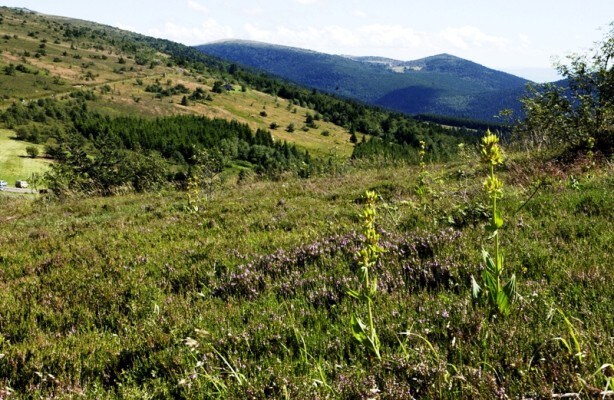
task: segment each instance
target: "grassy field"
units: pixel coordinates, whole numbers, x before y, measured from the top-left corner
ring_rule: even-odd
[[[27,180],[35,173],[44,173],[49,167],[49,160],[39,158],[33,159],[27,156],[26,147],[31,146],[39,147],[41,154],[44,149],[42,145],[36,145],[29,143],[12,139],[14,132],[10,130],[0,129],[0,179],[7,181],[9,185],[14,185],[16,180]]]
[[[470,276],[481,277],[481,248],[493,249],[484,230],[490,211],[481,185],[487,170],[473,162],[429,166],[420,186],[418,167],[351,168],[339,175],[305,180],[289,179],[278,182],[226,182],[211,199],[202,199],[201,213],[187,212],[185,193],[173,192],[52,202],[0,196],[0,333],[0,395],[15,398],[165,398],[308,399],[319,398],[436,399],[549,398],[554,394],[578,393],[587,398],[605,388],[612,371],[606,365],[614,361],[614,327],[612,274],[614,233],[613,170],[607,165],[592,171],[514,156],[501,168],[505,195],[499,202],[505,219],[500,242],[506,258],[506,277],[516,273],[518,294],[509,316],[491,315],[486,304],[473,304],[470,293]],[[350,315],[366,311],[347,291],[358,286],[356,254],[361,247],[363,196],[368,188],[380,194],[376,222],[384,252],[371,272],[378,282],[373,307],[383,357],[379,361],[352,337]]]

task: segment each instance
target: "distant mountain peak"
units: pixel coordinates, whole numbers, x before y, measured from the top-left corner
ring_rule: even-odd
[[[195,47],[200,48],[204,48],[210,46],[226,45],[231,46],[241,46],[255,48],[262,48],[273,49],[297,52],[303,53],[318,54],[326,54],[317,51],[301,48],[284,45],[276,44],[272,44],[264,42],[252,40],[242,39],[227,39],[222,39],[214,41],[201,45]]]
[[[333,55],[310,50],[259,42],[230,40],[196,47],[203,52],[233,62],[260,69],[269,73],[311,88],[411,114],[437,114],[476,119],[490,120],[503,108],[519,109],[518,97],[523,93],[527,80],[507,73],[488,68],[474,62],[447,53],[443,53],[411,61],[403,61],[384,57],[366,56]]]

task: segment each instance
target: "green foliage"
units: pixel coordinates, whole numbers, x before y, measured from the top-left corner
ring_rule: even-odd
[[[16,67],[12,64],[10,64],[4,67],[4,71],[5,75],[12,76],[16,75],[15,74]]]
[[[212,88],[212,92],[217,93],[219,94],[223,92],[223,88],[224,82],[219,80],[216,80],[213,85]]]
[[[186,86],[182,84],[178,84],[174,86],[167,85],[166,89],[165,87],[158,82],[147,86],[145,89],[146,92],[155,93],[157,97],[168,97],[173,96],[179,94],[189,94],[190,90]],[[186,96],[182,96],[187,100]]]
[[[435,178],[431,184],[435,196],[419,197],[413,193],[420,167],[350,168],[336,176],[268,181],[225,182],[198,214],[184,212],[185,194],[171,191],[90,198],[71,198],[59,202],[0,194],[2,208],[0,245],[2,330],[0,347],[0,391],[12,390],[12,397],[71,398],[77,392],[89,397],[116,398],[322,398],[380,398],[492,399],[504,392],[510,398],[534,397],[549,398],[562,393],[579,392],[588,395],[579,377],[590,387],[605,388],[609,370],[614,351],[609,343],[614,324],[611,314],[612,217],[612,167],[597,166],[581,191],[568,189],[565,178],[552,175],[550,190],[538,191],[519,216],[512,213],[526,200],[525,185],[517,168],[544,164],[510,154],[496,175],[505,182],[505,201],[497,205],[507,217],[501,244],[512,243],[517,251],[505,253],[507,265],[526,265],[517,288],[527,294],[507,317],[487,319],[488,307],[473,307],[468,296],[471,275],[479,276],[479,244],[484,235],[481,223],[466,223],[450,228],[433,218],[469,201],[481,200],[483,166],[466,165],[466,178],[456,178],[458,163],[428,165],[432,176],[446,176],[444,185]],[[353,231],[362,220],[364,190],[375,187],[395,210],[392,216],[377,207],[378,245],[385,249],[368,274],[377,278],[377,291],[373,299],[373,318],[380,346],[381,362],[351,334],[351,314],[361,318],[369,334],[367,304],[348,296],[347,288],[360,289],[357,256],[365,243],[363,233]],[[573,340],[560,313],[551,321],[546,320],[552,304],[565,311],[584,354],[581,364],[556,337],[564,338],[573,349]]]
[[[223,171],[226,165],[226,161],[222,153],[218,149],[211,150],[194,148],[194,153],[190,161],[190,169],[188,175],[187,189],[188,205],[188,210],[198,212],[201,208],[200,204],[202,199],[209,200],[213,200],[215,189],[221,182],[220,175]]]
[[[92,150],[87,150],[83,137],[72,134],[68,134],[61,138],[59,146],[55,152],[56,162],[51,165],[51,171],[47,173],[45,179],[50,190],[60,196],[66,196],[72,193],[80,193],[92,195],[110,195],[132,191],[143,192],[157,189],[166,181],[167,169],[166,163],[156,153],[144,153],[130,152],[121,148],[119,138],[110,134],[98,136],[92,143]]]
[[[429,174],[426,168],[426,159],[425,161],[426,153],[426,145],[424,141],[419,141],[419,149],[418,153],[420,170],[417,181],[416,193],[419,195],[423,195],[427,193],[429,189],[428,186],[428,182]]]
[[[26,152],[29,157],[31,158],[35,158],[39,155],[39,151],[38,147],[32,146],[27,146],[26,148]]]
[[[117,141],[116,145],[121,151],[158,153],[167,160],[175,160],[179,154],[183,160],[191,160],[195,154],[195,149],[206,149],[220,153],[229,161],[242,161],[250,163],[258,174],[274,177],[285,171],[299,172],[313,161],[295,146],[281,141],[275,141],[269,132],[259,129],[254,133],[248,125],[237,122],[191,115],[175,116],[152,120],[136,117],[125,117],[109,118],[98,113],[89,111],[87,101],[94,95],[89,92],[74,92],[74,101],[66,103],[51,99],[43,99],[27,104],[14,103],[0,116],[7,124],[22,125],[33,122],[54,122],[64,126],[64,130],[78,132],[85,140],[83,146],[88,142],[95,141],[100,137],[112,137]],[[21,137],[31,140],[35,130],[23,128],[18,129]],[[60,134],[48,128],[41,136],[45,139]],[[49,155],[54,156],[54,148]]]
[[[292,107],[313,105],[322,110],[321,118],[368,136],[382,159],[399,152],[399,167],[384,162],[371,169],[359,157],[346,164],[330,156],[333,175],[313,176],[320,165],[310,157],[262,131],[252,132],[243,125],[193,118],[155,119],[105,117],[93,113],[92,91],[79,92],[62,103],[45,98],[8,105],[4,117],[26,141],[36,134],[59,160],[66,158],[87,173],[79,178],[99,192],[102,186],[91,185],[90,173],[117,193],[133,191],[132,184],[113,186],[113,162],[124,168],[139,169],[125,161],[133,156],[163,154],[159,160],[178,178],[197,168],[193,155],[202,150],[241,170],[241,182],[216,180],[215,201],[208,201],[206,184],[202,184],[198,213],[185,213],[185,194],[163,188],[153,193],[128,193],[111,197],[69,198],[59,203],[51,198],[0,192],[0,398],[259,398],[436,399],[551,398],[574,392],[580,397],[597,397],[612,387],[613,333],[611,276],[614,208],[612,168],[595,157],[589,179],[579,167],[510,153],[495,177],[505,183],[505,201],[497,201],[495,213],[483,206],[482,183],[485,167],[472,162],[439,164],[457,144],[436,127],[289,85],[234,67],[233,83],[287,95]],[[50,23],[60,39],[67,30],[76,52],[92,44],[130,55],[143,53],[151,43],[174,53],[166,62],[212,81],[228,73],[227,65],[201,55],[201,64],[187,47],[88,24],[82,30],[68,21],[4,9],[6,28],[24,23],[40,39],[55,40],[42,25]],[[479,243],[483,241],[483,220],[499,232],[501,248],[507,248],[505,266],[522,265],[517,290],[526,294],[505,318],[484,318],[494,309],[483,290],[480,299],[485,307],[473,307],[467,295],[472,276],[481,276]],[[371,311],[381,359],[374,363],[367,303],[348,295],[348,287],[363,291],[358,268],[366,238],[356,230],[366,189],[376,190],[388,203],[378,214],[377,245],[385,249],[367,272],[378,279]],[[13,131],[1,131],[0,179],[27,177],[10,174],[4,156],[25,163],[47,161],[23,157],[26,143],[12,139]],[[431,196],[417,196],[420,139],[426,143]],[[275,180],[252,180],[253,170],[276,171]],[[493,251],[483,264],[496,276],[498,256]],[[279,173],[287,159],[295,159],[297,174]],[[491,177],[486,188],[499,197],[504,187]],[[0,74],[4,90],[18,80]],[[565,312],[566,321],[558,312],[548,321],[553,304]],[[533,191],[538,176],[548,190]],[[578,191],[568,185],[572,175],[580,182]],[[22,83],[35,76],[15,71]],[[54,46],[48,44],[49,59],[58,54]],[[99,96],[98,108],[111,96]]]
[[[614,22],[611,22],[609,31],[601,42],[592,51],[592,55],[568,55],[569,65],[561,64],[557,65],[557,71],[566,79],[560,83],[543,85],[530,88],[529,95],[522,100],[523,107],[526,117],[518,128],[518,132],[528,145],[539,148],[544,147],[551,148],[561,146],[568,148],[582,148],[590,150],[594,148],[610,155],[614,150],[614,83]]]

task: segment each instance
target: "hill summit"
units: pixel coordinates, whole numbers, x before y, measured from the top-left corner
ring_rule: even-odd
[[[528,80],[483,66],[474,62],[445,53],[416,60],[404,61],[389,58],[368,56],[363,57],[334,55],[292,47],[242,40],[225,40],[196,47],[204,53],[247,66],[262,70],[302,85],[410,114],[436,114],[475,119],[493,120],[500,110],[507,108],[519,111],[518,99],[523,93]]]

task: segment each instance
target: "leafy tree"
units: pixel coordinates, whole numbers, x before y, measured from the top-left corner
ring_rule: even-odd
[[[213,199],[215,187],[221,182],[220,178],[225,166],[226,161],[222,153],[218,149],[210,150],[202,148],[200,149],[194,149],[194,155],[190,161],[192,162],[190,174],[193,180],[198,183],[197,187],[205,189],[205,194],[209,200]]]
[[[219,81],[215,81],[212,88],[212,92],[217,93],[221,93],[223,92],[223,88],[224,82],[217,80]]]
[[[614,63],[614,22],[611,22],[609,31],[601,42],[597,43],[590,56],[574,54],[568,57],[569,65],[559,64],[555,67],[565,79],[565,85],[548,84],[530,88],[528,96],[521,101],[526,116],[519,126],[518,131],[528,144],[539,148],[543,146],[551,147],[562,146],[566,148],[594,148],[611,155],[614,145],[614,71],[612,67]]]

